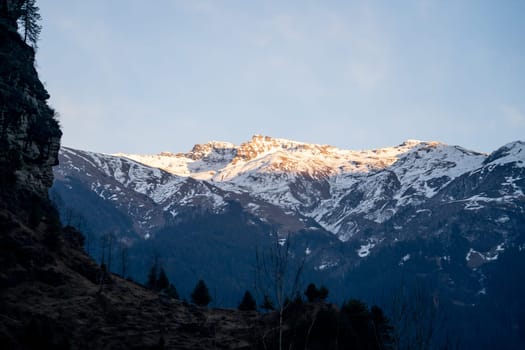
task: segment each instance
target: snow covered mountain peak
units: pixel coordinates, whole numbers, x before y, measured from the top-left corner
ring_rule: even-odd
[[[273,138],[269,136],[254,135],[250,141],[241,144],[237,149],[237,154],[234,163],[241,161],[250,161],[264,154],[279,151],[284,151],[291,152],[315,146],[304,143],[283,139]]]
[[[403,208],[420,206],[436,197],[435,201],[457,199],[457,194],[450,195],[446,189],[452,184],[466,191],[456,180],[489,173],[494,169],[507,164],[514,169],[512,174],[506,169],[507,177],[500,181],[512,191],[512,199],[523,194],[521,169],[525,168],[525,143],[518,141],[506,145],[489,155],[434,141],[408,140],[396,146],[369,150],[347,150],[327,145],[312,144],[257,135],[238,146],[231,143],[215,141],[196,145],[187,153],[164,152],[156,155],[100,155],[63,148],[61,153],[64,166],[69,171],[76,171],[88,164],[94,168],[100,168],[106,176],[113,178],[125,187],[149,198],[175,218],[186,206],[195,205],[219,212],[229,200],[238,200],[247,211],[263,220],[279,225],[283,231],[308,227],[306,223],[311,220],[344,241],[349,239],[362,230],[364,220],[379,225],[390,219]],[[106,197],[104,186],[96,182],[91,186]]]
[[[406,146],[408,147],[413,146],[411,147],[416,146],[422,143],[425,143],[425,141],[414,139],[407,139],[402,143],[398,146]]]
[[[191,151],[183,155],[193,160],[200,160],[207,157],[210,158],[217,158],[217,156],[227,156],[235,153],[236,146],[232,143],[219,141],[211,141],[205,144],[197,144],[193,147]]]
[[[490,155],[485,161],[484,163],[488,165],[500,165],[513,162],[521,166],[521,167],[525,167],[525,141],[514,141],[503,146],[498,149],[492,153]]]
[[[426,152],[424,158],[429,158],[429,153],[436,153],[437,157],[443,158],[445,154],[452,154],[463,149],[432,141],[408,140],[396,146],[371,150],[362,150],[358,151],[341,149],[328,145],[312,144],[267,136],[255,135],[250,140],[238,146],[228,142],[213,141],[203,144],[196,144],[189,153],[176,153],[164,152],[157,155],[139,155],[117,154],[117,156],[125,157],[155,168],[161,169],[176,175],[203,180],[211,180],[219,182],[231,181],[236,178],[244,177],[255,172],[261,174],[301,174],[318,179],[348,173],[364,173],[384,169],[405,158],[410,158],[410,154],[417,158],[422,156],[418,152]]]

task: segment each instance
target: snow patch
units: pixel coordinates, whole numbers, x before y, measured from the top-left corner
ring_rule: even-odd
[[[511,219],[506,215],[504,215],[502,216],[497,219],[496,218],[496,222],[503,224],[509,221]]]
[[[404,263],[408,261],[410,258],[411,257],[410,254],[406,254],[406,255],[402,257],[398,265],[400,266],[404,265]]]
[[[326,260],[327,261],[322,261],[321,264],[315,267],[314,266],[314,270],[318,270],[321,271],[330,268],[338,266],[338,263],[339,262]]]
[[[471,248],[470,247],[469,251],[466,256],[466,261],[469,262],[472,258],[473,254],[479,256],[482,260],[487,262],[494,261],[498,259],[499,254],[497,253],[492,252],[482,253]],[[497,250],[495,251],[501,251],[499,250],[495,249]],[[500,247],[500,245],[497,246]]]
[[[362,246],[357,250],[357,254],[362,258],[367,256],[370,254],[370,250],[374,247],[375,247],[376,243],[374,242],[370,242],[364,245],[360,245]]]

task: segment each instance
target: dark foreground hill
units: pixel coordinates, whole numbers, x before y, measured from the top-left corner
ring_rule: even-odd
[[[0,213],[0,221],[2,229],[1,244],[1,255],[2,273],[0,279],[2,289],[0,305],[2,311],[0,331],[0,347],[4,349],[33,348],[50,348],[135,349],[156,348],[163,342],[167,348],[194,349],[205,348],[251,348],[256,342],[254,330],[259,318],[256,313],[239,312],[234,310],[208,310],[172,299],[160,298],[159,294],[113,275],[108,275],[102,284],[103,271],[76,244],[81,241],[78,232],[71,230],[62,230],[47,219],[41,220],[35,228],[28,227],[24,217],[3,208]],[[57,233],[68,238],[57,237]]]

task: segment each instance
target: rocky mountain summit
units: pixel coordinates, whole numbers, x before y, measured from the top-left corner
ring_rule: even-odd
[[[125,215],[133,220],[133,227],[138,235],[144,237],[178,216],[189,207],[197,207],[215,212],[223,211],[226,202],[232,200],[240,203],[244,210],[264,221],[274,225],[282,236],[304,229],[322,228],[343,241],[360,238],[366,230],[391,221],[400,212],[415,208],[456,203],[462,203],[465,210],[481,209],[486,202],[508,203],[523,198],[523,170],[525,166],[524,142],[516,142],[506,145],[489,155],[439,143],[410,140],[394,147],[365,151],[350,151],[324,145],[315,145],[257,135],[249,141],[239,146],[224,142],[212,142],[194,147],[191,152],[174,154],[166,152],[150,156],[121,154],[106,155],[64,148],[61,152],[61,166],[56,169],[57,181],[66,183],[73,178],[82,181],[102,198],[110,198],[115,204],[126,203]],[[457,187],[468,178],[474,179],[476,174],[488,176],[493,187],[491,197],[484,193],[473,193],[481,189],[476,182],[470,194],[457,192]],[[502,168],[511,169],[506,179],[492,179]]]

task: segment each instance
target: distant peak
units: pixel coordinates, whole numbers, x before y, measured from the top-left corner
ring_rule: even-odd
[[[520,149],[525,147],[525,141],[522,141],[518,140],[509,143],[503,146],[504,147],[510,150],[516,148],[520,148]]]
[[[414,139],[407,139],[400,145],[404,146],[408,146],[417,145],[425,142],[420,140]]]
[[[213,152],[223,153],[226,151],[232,151],[237,147],[233,144],[228,142],[218,141],[211,141],[204,144],[196,144],[189,153],[185,156],[194,160],[198,160],[203,158]]]
[[[193,148],[197,147],[197,148],[201,147],[220,148],[235,148],[236,146],[232,143],[224,141],[219,141],[213,140],[203,144],[195,144]]]
[[[254,135],[253,135],[250,141],[247,142],[264,143],[275,143],[273,144],[282,143],[301,143],[299,142],[286,139],[277,138],[265,135],[256,134]]]
[[[241,159],[247,161],[256,158],[261,155],[269,152],[280,151],[280,150],[287,151],[320,147],[327,147],[307,143],[272,137],[255,134],[250,140],[241,144],[237,149],[237,153],[234,162],[241,160]]]
[[[512,162],[518,160],[524,164],[525,164],[525,141],[514,141],[507,144],[499,148],[490,154],[488,158],[485,160],[485,164],[496,162],[502,164],[508,162]]]
[[[425,141],[414,139],[408,139],[396,147],[407,148],[414,148],[427,147],[434,148],[438,146],[443,146],[441,145],[447,146],[444,143],[436,141]]]

